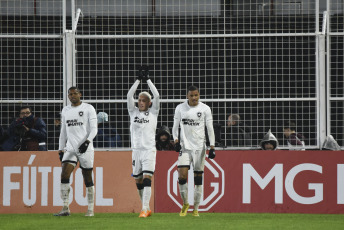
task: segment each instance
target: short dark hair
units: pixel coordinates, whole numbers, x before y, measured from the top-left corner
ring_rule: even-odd
[[[196,91],[196,89],[199,93],[199,90],[197,86],[192,85],[188,87],[188,92],[191,91]]]
[[[70,90],[76,90],[80,93],[82,92],[79,90],[80,89],[74,86],[70,87],[68,90],[68,94]]]
[[[32,112],[32,108],[30,106],[26,105],[21,107],[20,108],[18,112],[18,113],[22,112],[20,111],[24,109],[29,109],[31,114]]]
[[[285,129],[289,128],[290,130],[295,131],[296,129],[296,123],[293,121],[286,121],[284,124],[283,128]]]

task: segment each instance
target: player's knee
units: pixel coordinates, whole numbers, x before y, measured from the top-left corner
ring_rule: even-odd
[[[195,178],[194,176],[194,181],[195,185],[202,185],[202,176],[196,176]]]
[[[143,187],[151,187],[151,179],[147,178],[144,178],[143,181],[143,185],[142,183]]]
[[[86,187],[90,187],[94,186],[94,184],[92,180],[90,181],[85,181],[85,185]]]
[[[142,190],[144,187],[145,186],[141,183],[136,183],[137,188],[138,190]]]
[[[92,177],[85,177],[84,180],[85,186],[88,187],[92,187],[94,185]]]
[[[68,181],[69,184],[70,174],[69,173],[63,172],[61,174],[61,181],[64,180],[64,181]]]
[[[179,182],[180,183],[178,184],[183,185],[187,183],[187,180],[185,179],[181,179],[180,177]]]
[[[65,184],[69,184],[70,183],[70,179],[68,178],[61,178],[61,183]]]

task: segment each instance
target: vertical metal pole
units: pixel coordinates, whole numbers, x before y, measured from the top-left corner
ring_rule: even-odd
[[[62,27],[63,39],[63,96],[62,94],[63,100],[63,107],[66,106],[67,98],[67,87],[66,85],[67,79],[66,56],[66,33],[65,35],[66,29],[66,0],[63,0],[62,2],[63,6],[62,7],[63,13],[62,18],[63,16],[63,23]]]
[[[71,10],[72,24],[72,29],[75,28],[75,0],[71,0]]]
[[[326,114],[327,110],[326,87],[326,45],[325,40],[327,24],[327,12],[325,11],[323,15],[324,15],[323,19],[322,30],[320,34],[318,36],[318,59],[319,67],[318,65],[319,81],[319,97],[320,95],[318,109],[320,110],[319,117],[319,138],[320,150],[326,138],[327,132],[327,127],[326,129],[327,123]]]
[[[77,25],[76,25],[77,23],[75,19],[75,0],[72,0],[72,34],[71,39],[72,39],[71,43],[72,47],[71,49],[72,53],[72,62],[71,60],[72,68],[72,85],[76,86],[77,82],[76,81],[76,62],[75,58],[76,56],[75,51],[76,53],[75,44],[75,29]]]
[[[330,134],[331,134],[331,91],[330,87],[331,83],[331,61],[330,63],[331,53],[330,45],[331,43],[331,37],[329,33],[326,33],[326,39],[327,41],[326,45],[327,49],[326,64],[326,71],[327,93],[327,133]],[[331,28],[329,27],[330,23],[330,14],[328,14],[327,23],[327,28]],[[328,0],[326,8],[329,13],[330,10],[330,0]]]
[[[66,97],[65,103],[68,104],[69,104],[68,98],[67,95],[68,92],[67,91],[71,86],[73,86],[74,81],[73,80],[73,52],[73,38],[74,40],[73,31],[71,30],[66,30],[65,34],[66,44],[65,49],[66,57],[65,61],[66,71],[66,78],[64,82],[65,87],[66,91]]]

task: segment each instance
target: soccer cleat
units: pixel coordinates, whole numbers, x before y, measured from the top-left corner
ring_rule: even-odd
[[[87,216],[89,217],[94,216],[94,212],[92,210],[88,210],[86,214],[84,215]]]
[[[146,210],[142,210],[139,216],[141,218],[145,218],[151,216],[151,210],[145,211]]]
[[[146,212],[148,212],[147,218],[148,217],[152,215],[152,211],[150,210]]]
[[[59,213],[55,213],[54,216],[70,216],[71,214],[69,208],[63,208]]]
[[[196,217],[200,217],[199,216],[198,210],[193,210],[192,215],[192,216]]]
[[[189,208],[189,204],[183,204],[183,206],[181,210],[179,215],[183,217],[187,215],[187,212]]]

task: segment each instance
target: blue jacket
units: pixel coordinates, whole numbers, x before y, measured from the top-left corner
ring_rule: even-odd
[[[122,145],[121,138],[119,134],[117,133],[116,129],[107,124],[100,123],[99,125],[98,123],[98,131],[97,135],[94,139],[93,141],[94,147],[99,148],[117,147],[121,147]]]
[[[30,140],[33,141],[40,143],[45,143],[47,138],[46,124],[45,123],[40,117],[36,117],[35,118],[33,114],[28,117],[24,119],[26,121],[22,121],[24,120],[19,118],[13,120],[13,121],[10,125],[7,131],[8,136],[7,140],[5,140],[2,146],[3,150],[6,151],[16,151],[18,150],[14,149],[17,145],[21,144],[22,148],[20,149],[25,150],[26,143]],[[24,122],[26,122],[25,123],[26,125],[30,130],[21,136],[18,132],[18,127],[20,123]],[[47,151],[46,144],[42,144],[40,145],[39,146],[39,151]],[[21,138],[22,139],[22,143],[20,143]]]

